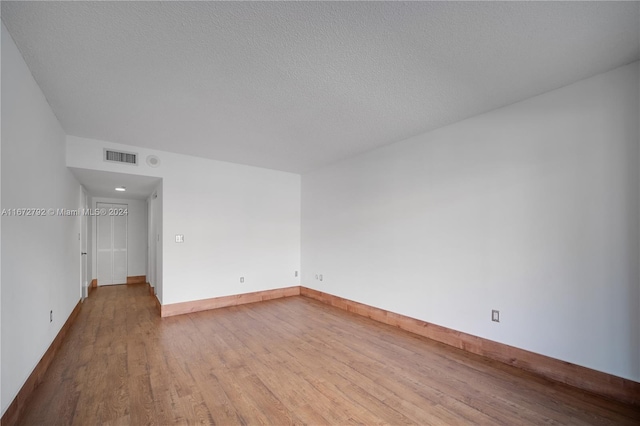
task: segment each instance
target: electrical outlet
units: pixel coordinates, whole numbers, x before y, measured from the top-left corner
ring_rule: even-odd
[[[50,324],[53,320],[53,312],[51,309],[50,314]]]
[[[318,280],[318,274],[316,274],[315,277],[316,280]]]
[[[323,281],[323,276],[321,273],[319,276],[319,280],[322,281]]]
[[[295,271],[295,277],[298,277],[298,271]]]
[[[500,322],[499,315],[500,317],[500,314],[498,310],[492,310],[491,314],[491,318],[493,322]]]
[[[240,277],[240,283],[244,283],[244,277]]]
[[[176,234],[175,237],[175,242],[178,243],[184,243],[184,235],[182,234]]]

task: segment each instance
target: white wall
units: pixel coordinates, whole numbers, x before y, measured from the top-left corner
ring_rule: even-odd
[[[147,279],[158,298],[162,303],[162,182],[160,182],[147,200],[148,220],[148,256]]]
[[[78,236],[80,229],[80,217],[6,217],[2,219],[2,251],[1,350],[2,391],[1,402],[3,414],[49,346],[81,297],[79,277],[80,259]],[[2,127],[1,204],[3,209],[18,208],[57,208],[76,209],[79,204],[80,186],[65,165],[65,135],[7,31],[2,24]],[[49,321],[49,311],[53,309],[53,323]]]
[[[149,266],[147,270],[151,276],[150,283],[161,304],[162,302],[162,219],[162,182],[161,180],[147,201],[149,210],[149,250],[148,254],[149,262]]]
[[[67,165],[73,167],[162,177],[162,288],[158,293],[162,303],[167,304],[298,285],[300,280],[293,274],[300,266],[300,176],[294,174],[105,142],[67,136]],[[104,146],[139,153],[141,162],[137,167],[108,163],[102,160]],[[162,162],[158,168],[148,167],[144,159],[150,154],[158,155]],[[175,243],[175,234],[184,234],[185,243]],[[245,283],[240,283],[240,276],[245,277]]]
[[[135,276],[146,275],[147,263],[147,205],[145,200],[124,199],[99,197],[91,197],[91,208],[96,210],[96,203],[107,203],[126,204],[128,209],[127,222],[127,276]],[[96,243],[97,243],[96,229],[97,229],[96,223],[97,217],[91,217],[92,228],[91,249],[94,255],[91,258],[92,265],[91,270],[93,274],[92,279],[97,278],[97,266],[95,253],[97,253]]]
[[[528,100],[302,175],[302,285],[444,326],[638,381],[640,377],[639,195],[638,62]],[[491,308],[501,310],[501,323],[490,322]],[[323,281],[315,280],[315,274],[323,274]]]
[[[5,409],[2,397],[2,367],[1,369],[2,361],[2,340],[0,337],[0,411],[0,416],[4,414]],[[5,32],[3,27],[0,32],[0,79],[1,81],[2,69],[2,59],[1,61],[2,54],[1,39],[4,38]],[[0,308],[2,305],[2,300],[1,296],[2,292],[1,277],[1,243],[0,245]],[[1,199],[1,144],[0,142],[0,201]],[[2,102],[0,101],[0,129],[2,129]],[[0,235],[1,233],[2,221],[2,217],[0,214]],[[0,313],[0,331],[2,327],[2,316]],[[1,86],[2,86],[0,83],[0,100],[2,93]],[[0,236],[0,242],[1,240],[1,234]],[[0,19],[1,17],[1,12],[0,13]],[[1,136],[0,139],[1,142]]]

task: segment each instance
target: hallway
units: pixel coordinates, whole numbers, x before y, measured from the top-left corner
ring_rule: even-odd
[[[155,425],[200,423],[209,424],[469,424],[638,424],[640,408],[609,401],[390,327],[301,297],[296,297],[161,319],[145,284],[98,287],[86,301],[42,383],[35,392],[20,423],[26,425],[64,424],[87,425],[108,424]]]

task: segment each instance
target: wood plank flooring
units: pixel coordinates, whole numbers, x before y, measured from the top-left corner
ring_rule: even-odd
[[[640,408],[610,401],[444,345],[300,296],[161,319],[145,285],[98,287],[85,302],[76,323],[71,329],[43,381],[30,401],[20,424],[29,425],[71,424],[75,425],[266,424],[337,424],[417,424],[421,425],[502,424],[640,425]]]

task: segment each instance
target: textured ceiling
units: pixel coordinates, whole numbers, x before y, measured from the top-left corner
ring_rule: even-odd
[[[257,2],[2,2],[2,18],[67,134],[294,172],[305,171],[536,95],[640,59],[639,3],[421,2]]]

